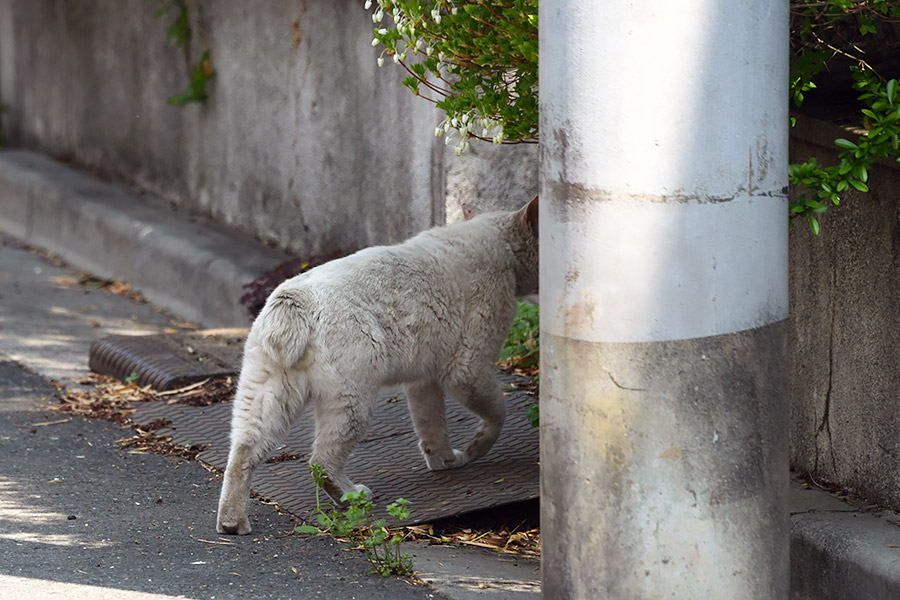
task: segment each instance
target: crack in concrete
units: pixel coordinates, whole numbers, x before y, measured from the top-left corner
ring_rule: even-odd
[[[819,466],[819,437],[824,431],[827,437],[828,448],[832,464],[832,477],[837,479],[837,464],[834,452],[832,431],[830,425],[830,415],[833,385],[835,332],[836,314],[835,301],[832,295],[831,302],[831,311],[828,352],[828,380],[825,395],[825,400],[822,419],[815,433],[815,459],[813,472],[818,474]],[[836,280],[836,267],[833,262],[831,273],[831,289],[835,290]]]
[[[844,509],[811,509],[800,511],[794,511],[790,512],[790,517],[811,514],[826,514],[847,513],[851,513],[862,512],[850,507]]]
[[[627,391],[647,392],[648,390],[645,388],[635,388],[624,386],[617,382],[610,371],[606,371],[609,378],[612,383],[618,388]]]

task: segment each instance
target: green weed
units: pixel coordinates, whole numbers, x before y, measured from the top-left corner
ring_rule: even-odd
[[[302,525],[295,528],[295,532],[305,534],[327,534],[335,538],[347,538],[354,544],[362,548],[373,568],[371,572],[380,574],[386,577],[392,574],[403,575],[413,575],[411,558],[407,554],[399,552],[403,537],[400,532],[400,522],[410,517],[409,501],[401,498],[387,506],[388,513],[394,520],[394,534],[389,530],[385,519],[374,519],[373,512],[375,507],[365,491],[345,493],[340,500],[349,504],[343,511],[333,509],[327,512],[321,506],[320,495],[327,473],[320,465],[312,464],[310,471],[316,485],[316,508],[312,512],[320,526]]]
[[[508,336],[500,353],[500,360],[506,368],[515,368],[526,369],[537,366],[539,362],[539,305],[520,300],[517,306],[517,312],[510,329]]]

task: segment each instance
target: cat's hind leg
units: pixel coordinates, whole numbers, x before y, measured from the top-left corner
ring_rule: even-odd
[[[319,398],[315,410],[315,436],[310,463],[319,465],[327,472],[322,488],[339,507],[347,504],[340,499],[344,493],[366,491],[371,499],[371,492],[366,486],[353,483],[345,473],[345,465],[350,455],[358,443],[366,434],[374,407],[374,394],[350,392],[345,391],[336,396]]]
[[[247,514],[251,477],[257,466],[279,443],[302,410],[305,399],[305,391],[291,385],[288,375],[258,355],[248,354],[243,365],[232,413],[231,446],[218,507],[217,522],[217,532],[224,534],[249,534],[251,529]]]
[[[464,453],[451,447],[448,434],[443,390],[437,382],[421,382],[404,386],[409,410],[416,433],[419,439],[419,448],[423,455],[429,470],[435,471],[459,467],[465,464]]]
[[[480,421],[473,436],[468,443],[463,454],[463,464],[473,461],[485,455],[492,448],[499,435],[506,417],[506,409],[505,398],[491,368],[470,376],[466,381],[453,383],[448,386],[448,390],[453,398],[459,402],[470,412],[479,417]]]

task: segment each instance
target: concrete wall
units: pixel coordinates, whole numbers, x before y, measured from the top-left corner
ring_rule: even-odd
[[[840,207],[831,208],[821,222],[821,234],[814,237],[805,221],[796,223],[790,232],[791,340],[791,456],[793,468],[825,482],[835,482],[896,510],[900,507],[900,314],[900,171],[893,162],[870,170],[869,194],[846,193]],[[839,137],[852,138],[852,134],[821,121],[803,120],[792,133],[791,162],[798,162],[814,154],[821,164],[835,159],[833,140]]]
[[[175,15],[154,18],[159,2],[138,0],[0,0],[0,99],[12,107],[4,122],[12,145],[42,151],[157,195],[192,213],[199,213],[298,253],[316,253],[396,241],[444,219],[444,143],[431,133],[440,119],[436,110],[399,85],[400,69],[375,67],[376,49],[371,46],[373,24],[359,0],[272,0],[261,4],[232,0],[188,0],[194,37],[187,52],[167,42],[165,32]],[[189,68],[208,46],[217,75],[210,84],[210,99],[205,105],[173,106],[166,101],[186,86]]]
[[[455,155],[452,145],[447,150],[445,161],[445,216],[447,222],[457,222],[477,213],[496,210],[511,210],[522,206],[538,194],[539,178],[539,163],[538,146],[534,144],[500,145],[473,141],[469,150],[461,155]]]

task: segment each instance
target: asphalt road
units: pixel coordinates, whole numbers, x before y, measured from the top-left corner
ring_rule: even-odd
[[[70,417],[42,407],[52,404],[55,388],[45,379],[0,354],[0,599],[43,598],[139,599],[180,597],[196,599],[297,598],[386,599],[441,598],[437,592],[407,579],[366,574],[369,566],[363,555],[325,537],[305,538],[291,534],[294,519],[258,502],[250,503],[254,535],[237,537],[218,537],[213,526],[220,481],[196,462],[187,462],[152,454],[136,454],[120,449],[116,442],[131,431],[113,423]]]

